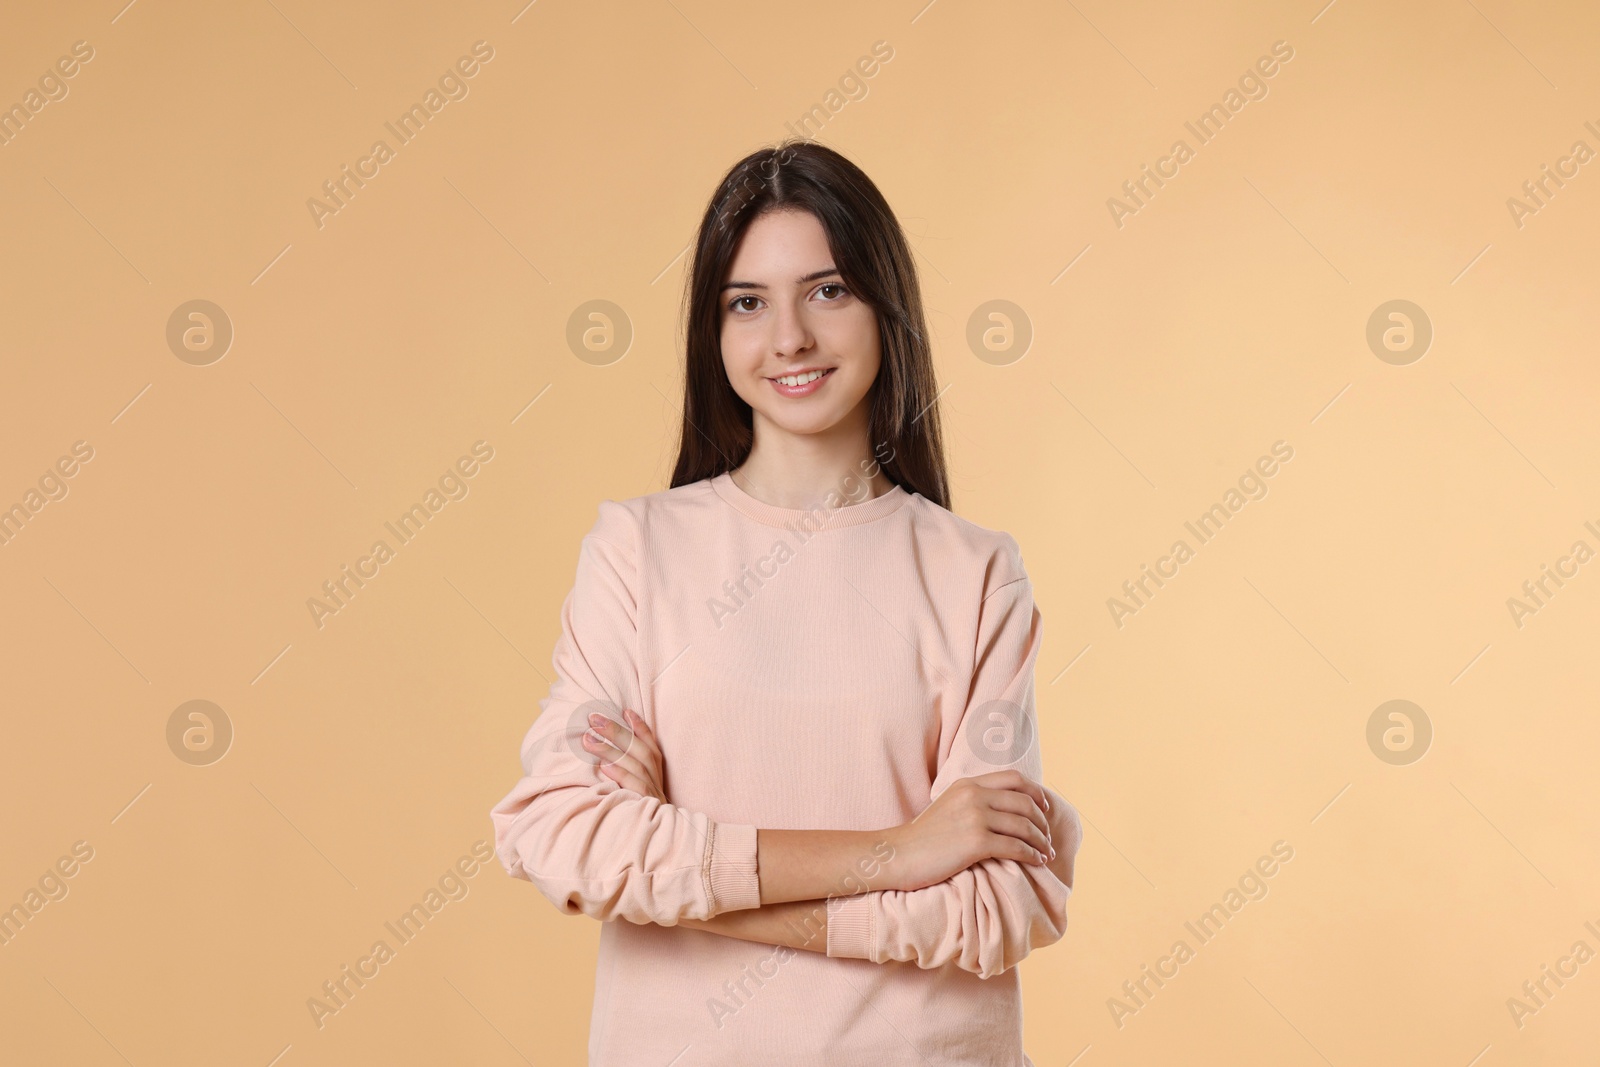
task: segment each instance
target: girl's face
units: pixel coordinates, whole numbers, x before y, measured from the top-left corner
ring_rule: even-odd
[[[866,398],[880,367],[880,338],[875,311],[844,286],[820,222],[809,211],[781,210],[763,214],[749,224],[737,247],[721,297],[721,348],[724,366],[732,387],[753,409],[753,420],[792,434],[818,434],[842,425],[865,434],[867,423]],[[799,374],[799,385],[784,385],[784,379]],[[812,371],[826,372],[810,382]]]

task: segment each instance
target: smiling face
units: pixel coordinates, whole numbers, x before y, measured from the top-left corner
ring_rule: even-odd
[[[875,310],[844,286],[821,223],[809,211],[779,210],[758,216],[746,229],[735,252],[721,296],[721,349],[724,366],[733,389],[752,408],[757,440],[775,430],[800,436],[832,431],[867,434],[867,396],[880,368],[880,339]],[[810,371],[826,371],[822,377],[807,382]]]

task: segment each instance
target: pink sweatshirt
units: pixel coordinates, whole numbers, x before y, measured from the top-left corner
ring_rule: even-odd
[[[855,504],[839,493],[810,511],[774,507],[749,496],[725,474],[650,495],[603,503],[581,549],[552,662],[558,675],[520,749],[524,776],[491,811],[497,853],[508,874],[529,880],[564,913],[603,919],[588,1051],[590,1067],[888,1067],[895,1064],[1033,1067],[1021,1048],[1022,1004],[1016,963],[1063,936],[1082,824],[1074,807],[1048,789],[1055,860],[1047,867],[990,859],[917,891],[864,891],[850,871],[838,871],[839,894],[827,904],[826,954],[743,941],[675,924],[759,906],[756,828],[883,830],[906,823],[958,779],[1011,767],[1042,783],[1033,680],[1042,626],[1017,543],[901,488]],[[579,741],[591,709],[623,722],[622,707],[640,712],[663,747],[668,804],[640,795],[603,777]]]

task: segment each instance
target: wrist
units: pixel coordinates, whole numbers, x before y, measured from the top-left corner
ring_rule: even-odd
[[[898,840],[891,831],[761,829],[757,833],[757,871],[760,905],[855,895],[885,888],[896,888]]]
[[[862,872],[863,878],[867,885],[866,891],[889,890],[902,890],[906,887],[901,884],[901,874],[904,864],[898,861],[904,849],[904,825],[871,832],[866,836],[868,862]]]

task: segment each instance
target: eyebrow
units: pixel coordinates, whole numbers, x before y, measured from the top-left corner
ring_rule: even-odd
[[[802,285],[812,281],[831,276],[841,274],[836,267],[830,267],[804,276],[796,280],[796,285]],[[730,281],[721,287],[722,291],[735,288],[766,289],[765,284],[747,281]]]

